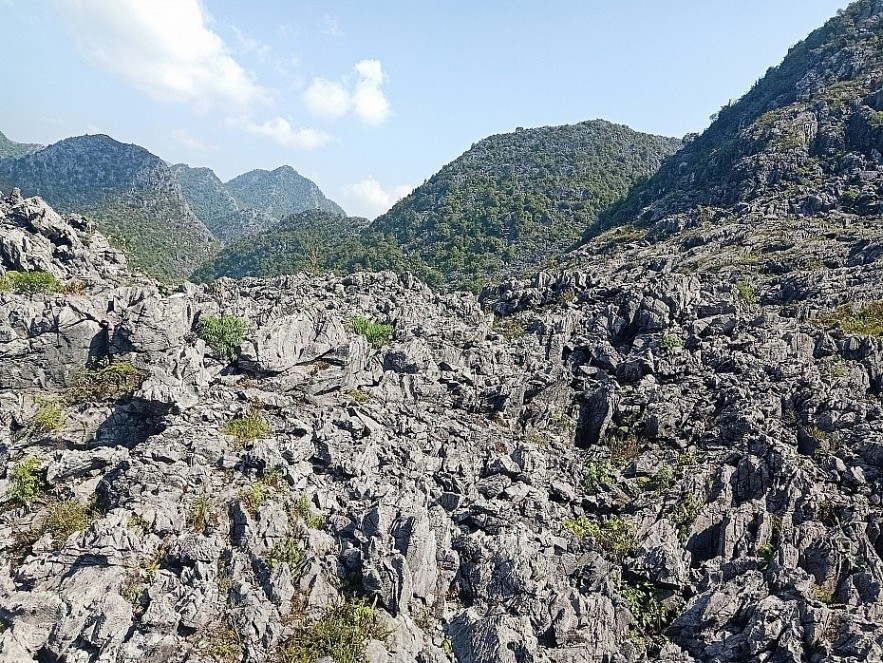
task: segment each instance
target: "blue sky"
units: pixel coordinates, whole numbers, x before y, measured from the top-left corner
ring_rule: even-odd
[[[740,96],[795,43],[849,3],[843,0],[551,0],[547,3],[521,0],[412,0],[300,2],[289,0],[1,0],[3,84],[0,129],[14,140],[47,144],[75,134],[106,133],[120,141],[137,143],[169,161],[213,168],[224,181],[247,170],[291,164],[351,213],[373,217],[485,136],[516,129],[602,118],[648,132],[674,136],[702,130],[720,106]]]

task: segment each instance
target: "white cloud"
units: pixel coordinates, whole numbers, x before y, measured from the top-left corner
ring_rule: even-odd
[[[415,187],[411,185],[398,185],[387,191],[375,178],[366,178],[358,182],[344,186],[343,191],[345,199],[352,203],[351,207],[360,214],[373,218],[387,211],[400,199],[412,192]]]
[[[341,117],[347,113],[350,108],[350,94],[341,83],[331,81],[321,78],[315,78],[313,82],[305,91],[303,95],[303,100],[310,112],[319,117],[337,118]]]
[[[349,90],[346,82],[337,82],[317,77],[305,91],[302,97],[307,109],[313,114],[322,118],[331,119],[342,117],[351,110],[366,123],[372,125],[379,125],[386,121],[392,114],[391,104],[385,95],[382,86],[388,79],[379,60],[362,60],[353,67],[357,77],[354,85]]]
[[[338,17],[331,15],[325,15],[323,18],[325,26],[322,33],[337,38],[344,36],[342,30],[340,29]]]
[[[97,66],[123,76],[135,87],[160,100],[195,103],[202,107],[219,103],[244,106],[257,101],[265,101],[269,95],[229,53],[224,41],[206,25],[208,20],[197,0],[55,0],[56,7],[72,32],[83,55]]]
[[[296,127],[287,119],[280,116],[258,123],[244,116],[229,117],[226,122],[228,126],[240,129],[251,134],[265,137],[283,146],[293,149],[311,150],[322,146],[330,142],[334,138],[326,133],[312,128]]]
[[[176,129],[171,132],[171,137],[175,143],[184,148],[193,151],[200,152],[213,151],[218,148],[212,144],[193,136],[185,129]]]

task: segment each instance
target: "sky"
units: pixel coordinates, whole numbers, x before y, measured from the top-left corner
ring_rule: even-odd
[[[352,214],[373,218],[484,137],[525,127],[565,124],[601,118],[645,132],[678,137],[703,130],[720,107],[743,94],[798,41],[850,3],[845,0],[553,0],[541,3],[533,0],[325,0],[0,0],[0,61],[2,76],[0,130],[14,141],[47,144],[75,135],[105,133],[120,141],[139,144],[169,162],[211,167],[225,181],[253,169],[291,165]]]

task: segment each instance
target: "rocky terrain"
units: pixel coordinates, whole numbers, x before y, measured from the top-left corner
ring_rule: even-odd
[[[0,648],[0,660],[86,662],[454,663],[813,663],[883,661],[883,227],[873,205],[883,194],[879,178],[883,133],[836,142],[871,111],[883,85],[878,44],[883,1],[860,0],[801,45],[749,93],[742,121],[726,114],[605,219],[608,226],[548,270],[469,293],[437,294],[408,272],[358,273],[343,277],[298,275],[163,288],[134,272],[82,216],[60,217],[41,200],[13,193],[0,206]],[[794,129],[781,108],[797,103],[781,79],[796,89],[845,90],[841,111],[809,141],[746,143],[765,114],[781,133]],[[820,179],[788,169],[831,134]],[[753,170],[718,169],[725,154]],[[859,188],[854,199],[837,192],[845,185]]]

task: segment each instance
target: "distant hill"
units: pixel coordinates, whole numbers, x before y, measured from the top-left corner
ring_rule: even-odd
[[[345,272],[357,269],[411,271],[434,286],[477,288],[489,279],[504,273],[519,273],[538,266],[575,242],[585,227],[595,221],[600,210],[621,196],[637,181],[652,174],[662,161],[678,149],[680,140],[639,133],[623,126],[599,120],[573,125],[520,130],[482,140],[369,225],[361,226],[345,221],[335,225],[326,216],[311,232],[328,235],[319,242],[325,249],[322,260],[310,262],[296,252],[304,250],[304,241],[281,241],[280,231],[290,238],[288,221],[267,231],[267,237],[244,238],[196,274],[203,279],[218,276],[271,276],[309,263],[325,270]],[[271,174],[259,170],[227,183],[232,194],[248,180],[251,191],[260,192]],[[256,205],[261,199],[238,196],[240,200]],[[345,247],[341,250],[331,248],[338,239]]]
[[[580,237],[582,231],[593,224],[601,210],[626,193],[634,183],[655,173],[664,159],[680,148],[680,140],[636,132],[625,126],[597,120],[577,124],[519,130],[486,138],[445,167],[372,223],[371,231],[388,235],[425,264],[424,278],[474,287],[503,272],[522,272],[561,252]]]
[[[346,212],[336,203],[328,199],[314,182],[302,176],[291,167],[286,165],[272,171],[254,170],[239,176],[227,182],[225,186],[240,207],[257,210],[277,220],[289,215],[308,210],[319,210],[346,217]]]
[[[226,186],[210,168],[192,168],[185,164],[176,164],[170,168],[180,184],[182,191],[192,210],[208,228],[216,238],[228,242],[250,233],[265,229],[278,222],[278,218],[274,218],[260,210],[241,206],[228,190]]]
[[[11,140],[0,131],[0,158],[16,158],[33,152],[42,148],[44,146],[37,144],[19,143]]]
[[[599,227],[589,227],[584,238],[589,239],[600,229],[630,223],[649,224],[671,215],[693,213],[706,206],[739,213],[772,216],[827,214],[836,210],[867,216],[883,214],[880,171],[883,162],[883,4],[878,0],[859,0],[793,47],[778,67],[771,67],[739,101],[723,107],[708,129],[693,139],[649,180],[631,191],[628,197],[604,213]]]
[[[94,219],[103,233],[128,253],[134,266],[159,279],[174,280],[183,278],[212,255],[215,249],[215,242],[210,232],[193,213],[184,198],[178,182],[164,161],[139,146],[120,143],[105,135],[92,135],[66,139],[36,152],[16,158],[0,158],[0,192],[20,187],[25,196],[39,195],[61,211],[81,213]]]
[[[222,276],[237,278],[248,276],[260,276],[269,277],[300,272],[319,273],[337,270],[351,271],[361,266],[358,258],[366,252],[358,233],[368,225],[368,219],[342,216],[325,211],[313,210],[291,215],[263,232],[245,236],[227,246],[215,257],[193,273],[192,279],[201,282],[209,281]],[[394,253],[398,247],[392,247]]]

